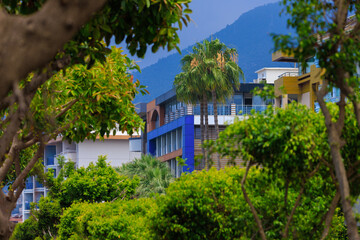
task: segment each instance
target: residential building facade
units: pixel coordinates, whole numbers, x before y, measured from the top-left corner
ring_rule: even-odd
[[[146,152],[158,157],[162,162],[167,162],[174,176],[179,177],[182,172],[190,172],[201,169],[205,167],[195,161],[195,156],[201,154],[200,140],[201,136],[200,123],[200,108],[199,104],[193,105],[188,105],[181,102],[177,101],[175,89],[172,89],[146,104],[146,123],[147,133],[146,144]],[[272,105],[272,101],[265,101],[258,96],[254,96],[251,92],[255,87],[263,88],[264,84],[248,83],[243,83],[234,95],[223,104],[217,106],[219,127],[221,131],[229,124],[233,122],[236,117],[242,119],[245,114],[250,114],[252,110],[259,112],[264,111],[268,105]],[[211,140],[215,138],[214,114],[214,109],[212,103],[208,103],[208,110],[209,134]],[[176,160],[177,156],[185,159],[185,166],[180,166]],[[221,159],[221,168],[226,165],[228,159]],[[236,159],[239,164],[241,159]]]
[[[57,158],[60,156],[64,157],[66,162],[70,160],[75,162],[77,168],[82,167],[87,167],[92,162],[96,162],[99,155],[107,155],[107,161],[114,167],[119,166],[141,156],[141,151],[130,151],[130,136],[126,133],[117,132],[115,136],[110,136],[102,140],[99,138],[94,141],[90,140],[85,140],[79,143],[63,141],[62,138],[50,141],[46,146],[44,152],[44,158],[43,163],[46,171],[52,169],[55,177],[59,174],[60,168]],[[30,215],[30,206],[31,202],[38,202],[42,196],[46,196],[48,194],[48,190],[36,177],[32,176],[26,180],[26,185],[21,197],[18,202],[17,208],[12,213],[13,217],[20,220],[26,220]],[[132,136],[135,138],[139,136]]]

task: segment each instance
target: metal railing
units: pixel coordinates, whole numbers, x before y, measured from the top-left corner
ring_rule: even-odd
[[[219,115],[231,115],[231,105],[226,105],[220,104],[217,106],[218,114]],[[200,104],[196,104],[198,105],[194,106],[193,113],[194,111],[194,115],[200,115]],[[208,115],[214,115],[214,109],[213,104],[208,104]]]
[[[175,120],[179,118],[184,116],[186,112],[186,107],[182,107],[178,109],[173,112],[168,112],[170,113],[165,114],[164,124],[166,124]]]
[[[238,104],[240,105],[235,105],[235,111],[236,115],[240,115],[251,114],[251,110],[254,109],[256,113],[257,112],[263,112],[269,106],[267,105],[246,105]],[[231,105],[219,105],[218,108],[218,115],[231,115]],[[194,107],[194,115],[200,115],[200,108],[199,104],[195,106]],[[210,105],[208,105],[208,115],[213,115],[214,113],[212,104]]]
[[[253,109],[256,113],[265,111],[268,106],[266,105],[236,105],[236,115],[250,115]]]
[[[278,78],[287,77],[297,77],[299,75],[298,72],[286,72],[278,76]]]

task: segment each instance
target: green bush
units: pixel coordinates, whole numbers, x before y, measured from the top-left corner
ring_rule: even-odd
[[[31,216],[30,218],[21,223],[16,224],[16,226],[12,235],[10,239],[13,240],[32,240],[36,238],[40,233],[38,229],[38,222],[33,220]]]
[[[234,167],[219,171],[212,169],[182,176],[179,180],[170,185],[165,195],[157,199],[158,210],[151,216],[150,226],[157,239],[244,239],[259,238],[258,229],[250,209],[243,196],[240,183],[245,170]],[[284,183],[278,179],[272,180],[264,170],[254,169],[249,172],[246,188],[250,198],[262,220],[266,234],[269,239],[280,239],[283,228],[286,220],[283,203],[284,195]],[[320,223],[321,214],[325,213],[332,196],[324,195],[327,187],[322,185],[321,179],[314,177],[308,183],[309,192],[303,196],[301,205],[295,214],[291,230],[291,238],[306,239],[317,236],[322,229],[317,230]],[[290,186],[288,194],[288,205],[293,207],[298,193],[298,188]]]
[[[106,157],[100,155],[96,164],[91,163],[86,169],[82,167],[78,169],[65,180],[61,184],[59,197],[60,203],[62,207],[68,207],[75,202],[92,202],[111,201],[118,197],[123,198],[129,198],[134,194],[139,182],[138,178],[130,179],[126,176],[119,175],[110,165],[106,163]]]
[[[133,240],[142,239],[150,239],[150,233],[148,227],[148,220],[147,216],[150,211],[155,211],[156,207],[154,200],[144,198],[125,201],[118,201],[111,203],[81,203],[75,204],[66,210],[61,218],[61,222],[59,228],[59,239],[100,239],[104,240],[121,239]]]

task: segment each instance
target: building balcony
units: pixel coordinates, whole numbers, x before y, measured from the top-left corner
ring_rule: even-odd
[[[269,105],[236,105],[236,114],[239,115],[250,115],[253,109],[256,113],[257,113],[265,111],[268,106]]]
[[[297,62],[297,59],[295,59],[294,54],[288,54],[283,52],[279,50],[280,51],[277,51],[273,53],[272,54],[272,61],[275,62]]]

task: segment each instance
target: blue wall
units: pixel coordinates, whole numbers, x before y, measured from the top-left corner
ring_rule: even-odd
[[[156,138],[160,136],[178,128],[182,127],[182,158],[187,160],[186,161],[187,166],[184,166],[183,169],[184,172],[192,172],[194,169],[194,115],[186,115],[160,127],[148,133],[148,140],[147,145],[148,147],[147,152],[155,156],[156,148]]]

